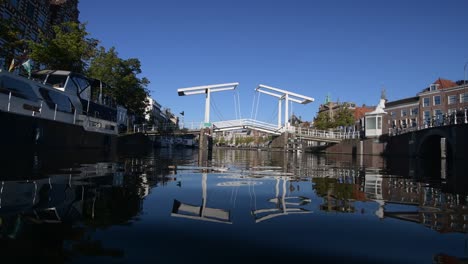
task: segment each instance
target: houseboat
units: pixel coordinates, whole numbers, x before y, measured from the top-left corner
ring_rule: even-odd
[[[67,71],[42,70],[34,73],[28,78],[17,74],[0,70],[0,120],[1,124],[0,135],[0,145],[11,150],[42,149],[103,149],[108,150],[115,149],[118,135],[117,116],[117,108],[109,93],[109,88],[99,80],[88,78],[80,74]]]

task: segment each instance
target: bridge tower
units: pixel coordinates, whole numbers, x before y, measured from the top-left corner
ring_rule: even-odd
[[[228,90],[233,90],[240,84],[237,82],[233,83],[217,84],[212,85],[198,86],[194,87],[182,88],[178,89],[178,95],[181,96],[200,94],[206,94],[205,101],[204,127],[209,127],[211,126],[210,121],[210,104],[211,94],[212,92],[216,92]]]
[[[289,123],[289,101],[290,101],[302,104],[307,104],[316,100],[313,98],[302,95],[266,85],[260,84],[255,90],[262,93],[278,98],[278,128],[282,128],[282,101],[285,100],[285,109],[284,116],[285,128],[289,128],[290,124]]]

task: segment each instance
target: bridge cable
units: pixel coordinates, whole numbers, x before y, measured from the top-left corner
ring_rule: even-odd
[[[238,91],[235,91],[234,95],[234,99],[235,109],[236,119],[241,119],[241,114],[240,103],[240,99]]]
[[[253,119],[253,114],[255,106],[255,102],[257,94],[259,94],[258,90],[257,92],[256,90],[254,93],[252,105],[251,114],[250,119]]]
[[[260,97],[261,95],[261,93],[258,93],[257,100],[256,110],[255,114],[255,118],[253,119],[257,120],[258,109]]]
[[[242,119],[241,112],[240,98],[239,93],[240,92],[236,91],[238,106],[239,115],[239,119]]]
[[[218,108],[214,99],[215,98],[212,98],[211,103],[211,105],[215,111],[216,115],[217,113],[218,119],[219,117],[221,121],[225,120]]]
[[[278,108],[274,108],[274,111],[273,109],[272,114],[269,120],[268,121],[269,123],[273,123],[275,117],[275,115],[277,119],[278,113]]]
[[[234,106],[235,110],[234,108],[235,112],[235,118],[238,119],[240,119],[238,117],[237,102],[236,96],[234,93]]]

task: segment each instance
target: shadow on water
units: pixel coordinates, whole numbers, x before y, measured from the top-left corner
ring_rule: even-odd
[[[386,170],[388,174],[401,176],[417,180],[418,181],[429,182],[441,188],[444,192],[467,195],[468,193],[468,162],[460,160],[449,162],[439,159],[428,159],[414,158],[410,159],[398,158],[386,158]]]

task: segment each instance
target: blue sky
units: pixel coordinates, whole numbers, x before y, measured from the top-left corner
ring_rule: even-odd
[[[142,64],[142,77],[147,77],[151,82],[149,89],[153,98],[177,114],[184,110],[186,123],[203,121],[205,100],[203,95],[179,97],[176,89],[194,86],[234,82],[240,82],[237,91],[240,98],[242,118],[251,118],[255,95],[254,90],[260,83],[315,98],[315,102],[306,105],[292,104],[292,111],[304,120],[312,120],[328,93],[333,101],[352,101],[358,104],[377,105],[381,89],[385,88],[388,99],[395,100],[412,96],[440,77],[456,81],[464,78],[463,67],[468,61],[468,0],[425,1],[375,0],[239,0],[235,1],[221,0],[144,0],[122,1],[89,1],[81,0],[79,4],[81,22],[86,22],[88,32],[106,48],[115,47],[121,58],[138,58]],[[235,102],[236,91],[212,93],[211,121],[236,119]],[[273,123],[277,122],[277,99],[266,95],[260,95],[257,120]]]

